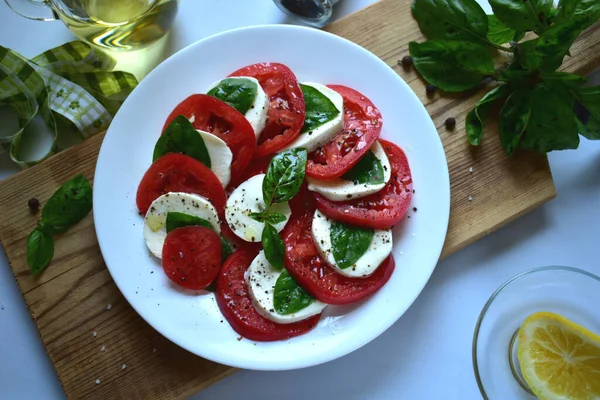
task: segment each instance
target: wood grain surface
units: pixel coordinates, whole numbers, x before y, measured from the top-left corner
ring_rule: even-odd
[[[24,253],[26,237],[38,220],[40,214],[32,214],[27,207],[28,198],[37,197],[43,205],[61,184],[79,172],[93,180],[96,159],[103,135],[98,135],[42,163],[0,183],[0,240],[40,335],[69,399],[183,399],[232,373],[234,369],[196,357],[166,340],[141,319],[124,299],[113,282],[104,264],[96,241],[92,215],[56,239],[55,257],[48,269],[38,277],[29,276]],[[413,71],[404,71],[396,61],[406,54],[408,41],[423,39],[410,14],[409,2],[405,0],[384,0],[331,25],[328,30],[362,45],[383,59],[403,77],[426,105],[443,140],[450,168],[452,191],[451,220],[443,256],[448,255],[556,196],[546,156],[520,155],[507,160],[502,153],[494,129],[489,126],[483,145],[476,149],[468,146],[464,136],[464,117],[482,93],[466,96],[443,96],[438,94],[431,100],[425,96],[424,84]],[[600,25],[589,29],[572,48],[573,57],[566,62],[565,70],[587,74],[600,64]],[[444,120],[449,116],[457,118],[457,129],[451,133],[444,129]]]

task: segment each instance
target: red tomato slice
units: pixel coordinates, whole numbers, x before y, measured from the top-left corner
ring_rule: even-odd
[[[287,66],[277,63],[259,63],[244,67],[234,72],[229,76],[248,76],[257,79],[270,101],[266,125],[258,140],[258,145],[254,157],[259,158],[276,152],[292,142],[299,134],[304,123],[305,113],[305,106],[303,94],[295,75]]]
[[[200,195],[208,199],[216,209],[221,218],[224,214],[224,209],[226,202],[226,194],[219,180],[210,169],[194,158],[178,153],[168,153],[155,161],[146,172],[139,185],[136,197],[137,206],[141,214],[145,215],[152,202],[160,196],[169,192],[182,192]]]
[[[238,111],[219,99],[203,94],[194,94],[181,102],[171,113],[168,117],[163,128],[163,132],[176,116],[182,115],[189,119],[194,119],[193,126],[197,129],[209,132],[223,140],[228,146],[232,152],[231,179],[235,180],[245,169],[251,160],[256,148],[256,138],[252,127],[244,116]]]
[[[204,289],[217,277],[221,264],[221,243],[220,238],[214,230],[200,226],[189,226],[175,229],[167,234],[162,252],[162,266],[169,279],[178,285],[187,289],[196,290]]]
[[[314,194],[318,209],[328,217],[342,222],[366,228],[383,229],[390,228],[399,222],[407,212],[411,202],[413,191],[413,183],[410,168],[405,153],[396,145],[388,141],[379,140],[388,157],[391,165],[391,178],[388,184],[380,191],[366,197],[348,201],[338,202],[331,201],[318,194]]]
[[[326,85],[337,92],[343,97],[344,113],[344,130],[329,143],[309,154],[306,172],[307,176],[319,179],[333,179],[341,176],[353,167],[368,150],[379,136],[382,128],[383,120],[380,112],[370,100],[358,91],[342,85]]]
[[[290,210],[291,208],[292,215],[299,215],[303,214],[307,212],[313,212],[316,208],[316,203],[313,194],[308,190],[308,186],[306,182],[304,182],[299,191],[289,202]]]
[[[226,259],[216,284],[216,300],[221,311],[233,329],[242,336],[248,339],[258,341],[274,341],[286,339],[306,333],[315,327],[319,320],[320,314],[304,320],[289,324],[278,324],[263,317],[254,308],[244,276],[245,272],[258,252],[249,250],[238,250]]]
[[[311,229],[313,216],[313,212],[307,212],[301,215],[293,215],[284,229],[282,234],[286,247],[285,266],[292,277],[312,296],[325,303],[337,305],[349,304],[361,300],[377,291],[388,281],[394,269],[395,264],[392,256],[387,257],[373,274],[365,278],[350,278],[337,273],[330,267],[325,262],[319,255],[311,234]]]

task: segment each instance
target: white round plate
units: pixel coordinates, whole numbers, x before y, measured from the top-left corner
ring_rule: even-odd
[[[406,83],[379,58],[352,42],[316,29],[282,25],[251,27],[224,32],[200,41],[178,52],[153,70],[129,96],[110,125],[99,154],[94,183],[94,220],[99,244],[108,269],[125,298],[150,325],[171,341],[193,353],[216,362],[240,368],[260,370],[280,370],[300,368],[320,364],[347,354],[371,341],[392,325],[414,301],[432,274],[442,249],[448,225],[450,196],[448,168],[440,138],[425,108]],[[317,327],[307,334],[285,341],[261,343],[239,338],[222,316],[211,293],[189,293],[175,287],[164,274],[159,261],[150,255],[143,238],[143,219],[138,213],[135,202],[136,190],[143,175],[151,163],[154,146],[167,116],[179,102],[194,93],[203,93],[211,83],[246,65],[267,61],[284,63],[290,67],[299,80],[350,86],[367,95],[382,112],[384,124],[381,136],[399,145],[405,150],[412,170],[415,192],[412,206],[418,207],[394,229],[394,251],[396,269],[388,283],[370,298],[351,306],[327,307]]]

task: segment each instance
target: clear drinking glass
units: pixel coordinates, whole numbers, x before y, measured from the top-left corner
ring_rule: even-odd
[[[178,0],[5,0],[8,6],[16,13],[26,18],[43,21],[60,20],[79,38],[90,43],[112,50],[137,50],[147,46],[157,41],[167,33],[173,24],[178,8]]]
[[[333,7],[340,0],[274,0],[274,2],[284,13],[297,19],[302,23],[316,27],[323,27],[331,19]]]
[[[533,313],[545,311],[556,313],[594,332],[600,332],[600,315],[597,308],[600,303],[600,277],[579,269],[568,267],[553,266],[533,269],[522,273],[512,278],[498,288],[492,295],[483,308],[475,327],[472,352],[474,372],[483,400],[533,400],[537,399],[530,390],[521,373],[516,351],[519,329],[524,320]]]

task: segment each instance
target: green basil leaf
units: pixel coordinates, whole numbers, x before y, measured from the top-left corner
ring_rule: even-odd
[[[535,52],[540,59],[539,68],[548,71],[553,71],[559,68],[562,63],[563,58],[568,54],[570,47],[579,34],[581,33],[585,24],[579,19],[573,19],[560,24],[556,24],[552,26],[540,36],[536,44]]]
[[[327,122],[332,120],[340,114],[340,112],[330,99],[318,90],[313,87],[308,85],[300,84],[301,89],[303,93],[306,109],[305,121],[302,129],[302,133],[312,131]]]
[[[578,129],[580,134],[585,137],[589,140],[600,140],[600,120],[593,117],[589,114],[584,107],[584,113],[579,112],[578,113],[576,109]]]
[[[522,85],[531,86],[531,79],[536,73],[532,71],[528,70],[514,69],[504,69],[498,78],[499,81],[510,83],[514,86],[515,84]]]
[[[262,211],[260,212],[252,212],[248,214],[250,218],[251,218],[259,222],[265,222],[265,218],[267,214],[267,212],[266,211]]]
[[[493,58],[490,52],[484,47],[474,43],[450,41],[429,41],[424,43],[409,42],[409,50],[415,67],[425,80],[443,90],[450,92],[455,92],[467,90],[479,85],[484,78],[495,73]]]
[[[270,212],[266,215],[265,220],[266,222],[271,224],[274,225],[284,222],[286,220],[286,216],[284,214],[277,212]]]
[[[507,43],[515,39],[516,34],[515,30],[508,27],[498,19],[495,15],[492,14],[487,16],[489,29],[487,35],[488,40],[496,44],[501,45]]]
[[[206,94],[217,98],[223,101],[239,111],[241,114],[246,114],[252,105],[256,97],[258,89],[257,83],[249,79],[231,78],[227,78],[222,80]]]
[[[374,229],[364,229],[337,222],[333,222],[331,228],[330,237],[332,244],[332,252],[337,265],[343,269],[352,267],[358,260],[366,252],[372,241],[374,236]]]
[[[309,295],[290,275],[288,271],[284,270],[277,279],[274,291],[274,308],[277,313],[283,315],[287,315],[295,313],[305,308],[314,302],[314,298]]]
[[[412,13],[417,22],[422,33],[430,40],[440,40],[463,41],[478,43],[482,44],[486,43],[486,35],[488,31],[488,20],[484,11],[478,3],[474,0],[414,0],[412,4]]]
[[[579,88],[576,93],[577,93],[577,97],[582,104],[587,108],[591,115],[600,120],[600,86],[592,86],[594,87]]]
[[[575,93],[577,99],[580,106],[584,108],[585,112],[580,117],[579,112],[577,121],[579,126],[579,130],[582,135],[588,139],[593,140],[600,140],[600,86],[593,86],[595,87],[580,88]]]
[[[555,150],[574,149],[578,147],[579,143],[578,128],[574,111],[575,100],[567,85],[562,91],[555,86],[549,87],[543,83],[536,86],[531,93],[531,109],[528,123],[522,138],[519,143],[519,148],[530,151],[547,152]]]
[[[576,19],[580,21],[582,30],[585,29],[600,18],[600,2],[597,0],[560,0],[556,10],[556,16],[554,20],[554,24],[561,24],[570,20]]]
[[[196,216],[189,215],[184,213],[176,212],[168,212],[166,219],[166,228],[167,234],[173,230],[181,227],[194,226],[203,226],[215,230],[211,223],[207,220]]]
[[[384,183],[384,170],[381,162],[372,151],[369,151],[360,159],[358,163],[342,176],[343,179],[364,184],[372,184],[372,185]]]
[[[552,10],[553,0],[490,0],[489,2],[493,10],[495,16],[507,26],[517,31],[535,31],[539,33],[543,32],[549,24],[549,18]]]
[[[201,135],[196,130],[188,119],[181,114],[172,121],[160,137],[155,146],[153,156],[153,162],[167,153],[181,153],[196,159],[211,169],[211,160],[207,148]]]
[[[26,245],[27,257],[27,263],[31,274],[36,275],[46,268],[50,262],[54,254],[54,244],[52,236],[41,229],[37,226],[30,234],[27,239]]]
[[[249,213],[249,216],[259,222],[267,222],[274,225],[278,224],[285,221],[287,217],[283,214],[278,212],[273,212],[269,210],[268,211],[256,212]]]
[[[41,223],[48,229],[56,233],[60,233],[64,232],[70,227],[82,220],[92,209],[92,188],[89,182],[83,175],[79,174],[64,184],[53,194],[44,207],[42,211]]]
[[[499,85],[487,93],[476,105],[474,109],[467,114],[466,121],[466,131],[469,142],[473,145],[480,145],[483,133],[484,120],[488,115],[491,110],[493,105],[499,100],[506,97],[510,94],[510,90],[507,85]]]
[[[531,92],[526,89],[521,90],[517,90],[508,97],[500,113],[499,125],[500,141],[505,153],[509,156],[513,154],[518,145],[529,122],[531,111]]]
[[[270,162],[262,185],[263,197],[267,208],[273,203],[278,203],[288,201],[296,195],[300,188],[304,180],[307,160],[307,153],[305,149],[298,148],[284,151],[275,155]]]
[[[265,223],[265,226],[263,230],[261,239],[265,254],[265,256],[271,265],[276,269],[281,270],[284,268],[285,244],[274,227],[270,223]]]
[[[38,226],[38,228],[48,234],[48,235],[61,234],[65,233],[71,227],[69,226],[59,226],[57,227],[49,225],[45,225],[41,220]]]
[[[578,75],[572,74],[566,72],[552,71],[554,72],[543,73],[540,75],[542,80],[547,87],[553,87],[558,84],[557,90],[575,90],[582,86],[587,80],[587,78]]]
[[[519,69],[532,70],[537,69],[541,63],[541,58],[536,51],[536,47],[538,40],[538,38],[530,40],[514,45],[514,63],[509,66],[508,71],[513,70],[521,70]]]

